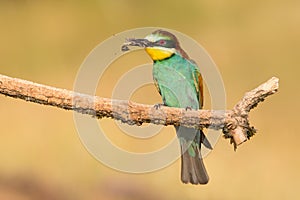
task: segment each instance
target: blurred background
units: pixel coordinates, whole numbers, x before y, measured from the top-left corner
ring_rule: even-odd
[[[251,1],[225,0],[213,1],[203,0],[173,1],[169,0],[161,1],[156,0],[148,1],[127,0],[109,1],[100,0],[76,1],[51,1],[1,0],[0,5],[0,73],[6,75],[57,87],[71,89],[80,65],[91,50],[101,42],[114,34],[137,27],[156,26],[174,29],[190,36],[200,43],[210,54],[218,66],[223,78],[227,95],[227,108],[232,108],[245,92],[252,89],[273,76],[280,77],[280,89],[278,93],[270,97],[250,113],[251,124],[258,129],[258,133],[234,152],[228,140],[220,139],[212,152],[205,160],[210,177],[210,182],[204,186],[183,185],[180,181],[180,160],[157,172],[145,174],[128,174],[116,171],[101,164],[90,155],[80,141],[74,125],[72,112],[0,96],[0,199],[20,200],[35,199],[123,199],[211,199],[296,199],[300,197],[298,190],[300,184],[299,133],[296,125],[299,121],[299,99],[297,77],[300,72],[300,0],[255,0]],[[100,121],[106,129],[114,130],[110,138],[118,145],[130,151],[139,152],[154,149],[176,133],[171,127],[164,128],[160,134],[142,145],[127,136],[123,136],[110,118]],[[119,78],[131,68],[131,60],[139,59],[141,63],[151,61],[144,52],[137,52],[133,59],[123,59],[125,68],[122,64],[112,66],[101,79],[97,96],[110,97],[114,86]],[[131,99],[140,103],[153,104],[159,102],[160,98],[152,84],[138,89]]]

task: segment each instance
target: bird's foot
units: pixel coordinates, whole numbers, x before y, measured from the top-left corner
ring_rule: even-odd
[[[161,103],[156,103],[158,104],[154,104],[154,108],[157,110],[161,108],[161,106],[165,106],[165,105]]]
[[[188,106],[184,109],[187,110],[185,111],[192,110],[192,107]]]

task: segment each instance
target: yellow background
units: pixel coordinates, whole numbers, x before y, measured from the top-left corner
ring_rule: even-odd
[[[299,106],[300,28],[300,0],[255,0],[251,1],[225,0],[212,1],[204,0],[173,1],[169,0],[163,1],[154,0],[148,1],[127,0],[107,1],[10,1],[0,1],[0,73],[6,75],[66,89],[72,89],[76,73],[84,59],[95,46],[112,35],[135,27],[156,26],[174,29],[190,36],[199,42],[210,54],[218,66],[225,84],[227,96],[227,107],[232,108],[245,92],[252,89],[273,76],[280,77],[280,89],[278,93],[270,97],[250,113],[251,124],[258,128],[258,133],[234,152],[228,141],[221,138],[211,154],[204,160],[211,179],[208,185],[202,186],[183,185],[179,180],[180,160],[159,171],[146,174],[126,174],[108,168],[97,161],[89,154],[81,143],[74,126],[72,112],[0,96],[0,199],[150,199],[299,199],[300,162],[299,155],[300,150],[298,125],[299,121]],[[117,144],[131,151],[145,151],[162,145],[164,141],[175,134],[172,128],[165,128],[159,142],[142,145],[121,135],[110,119],[101,122],[108,128],[113,128],[116,132],[109,136]],[[97,94],[104,97],[110,97],[111,92],[119,77],[130,69],[130,61],[124,61],[124,68],[121,64],[108,70],[100,83],[101,87]],[[153,85],[141,88],[133,95],[132,100],[142,103],[154,104],[161,100]],[[142,62],[150,60],[144,52],[139,52],[131,57]],[[209,99],[207,91],[205,99]]]

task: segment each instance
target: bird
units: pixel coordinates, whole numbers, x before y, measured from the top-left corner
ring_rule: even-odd
[[[148,35],[144,38],[133,38],[127,39],[127,43],[122,46],[122,50],[125,51],[129,50],[128,46],[136,46],[143,47],[153,61],[153,72],[152,70],[154,84],[162,98],[163,104],[165,106],[198,110],[203,107],[203,78],[197,65],[182,48],[176,36],[169,31],[158,29]],[[181,126],[175,126],[177,136],[180,144],[181,154],[181,180],[183,183],[200,184],[207,184],[209,180],[208,174],[204,165],[201,153],[201,147],[203,144],[210,149],[213,149],[202,130],[194,129]],[[156,104],[156,106],[160,106],[160,104]]]

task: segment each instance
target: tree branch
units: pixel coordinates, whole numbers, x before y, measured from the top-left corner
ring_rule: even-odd
[[[0,74],[0,94],[36,103],[53,106],[68,110],[73,110],[80,113],[90,115],[98,118],[102,118],[106,117],[121,121],[130,125],[140,125],[144,123],[151,123],[159,125],[178,125],[200,129],[205,128],[217,129],[222,129],[224,134],[225,138],[229,138],[235,149],[240,144],[244,142],[252,136],[256,131],[249,123],[249,113],[259,102],[263,101],[266,97],[275,93],[279,87],[279,79],[274,77],[251,91],[246,93],[242,99],[238,102],[232,110],[187,110],[180,108],[174,108],[163,106],[157,108],[152,105],[146,105],[123,100],[116,100],[87,95],[67,90],[43,85],[20,79],[8,77]]]

